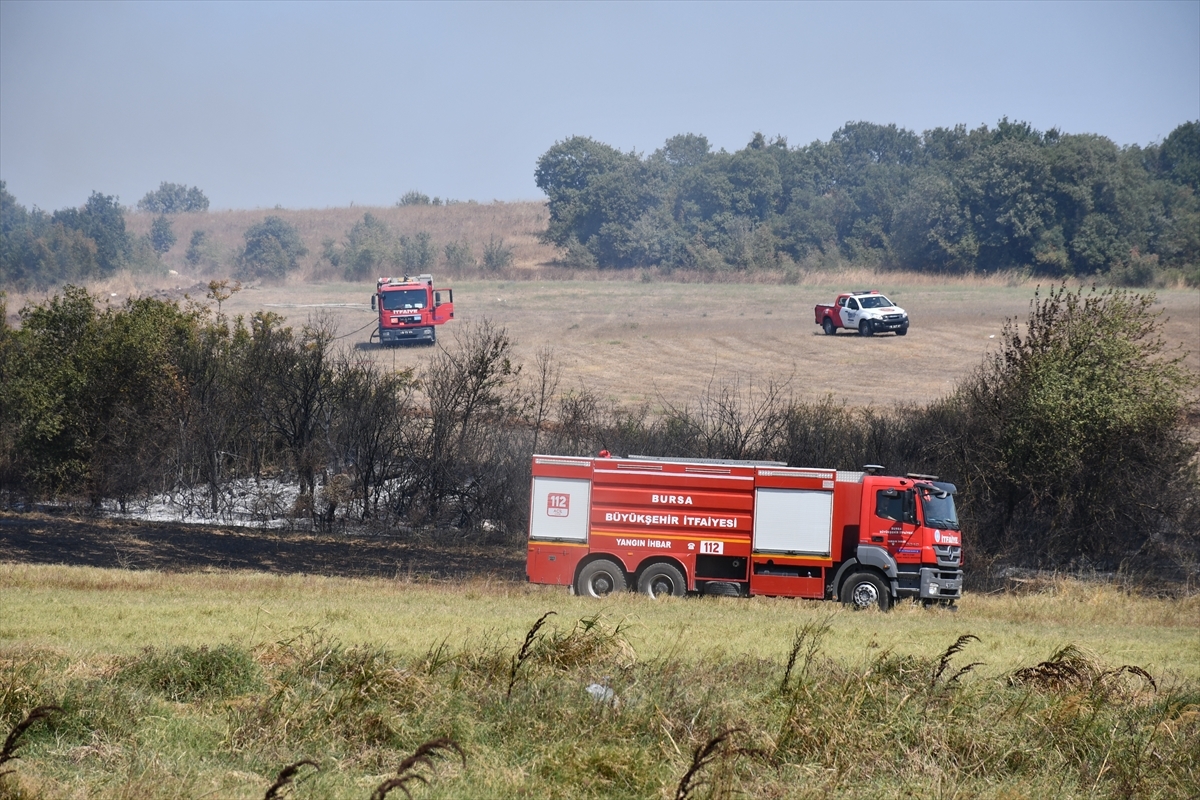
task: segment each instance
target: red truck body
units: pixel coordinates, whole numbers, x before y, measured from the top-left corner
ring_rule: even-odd
[[[826,335],[834,335],[839,328],[853,330],[864,336],[890,331],[901,337],[907,334],[909,326],[909,318],[904,309],[896,306],[882,294],[874,290],[840,293],[833,304],[816,304],[814,311],[815,323],[821,325]]]
[[[371,306],[378,314],[378,341],[384,345],[395,345],[405,342],[420,342],[432,345],[436,342],[436,327],[454,318],[453,293],[449,288],[434,288],[433,275],[423,274],[416,277],[382,277],[378,279],[376,292],[371,299]]]
[[[693,592],[733,596],[766,595],[839,600],[859,606],[887,608],[900,597],[952,604],[961,594],[962,542],[953,503],[954,487],[925,476],[892,477],[866,472],[795,468],[772,463],[601,457],[583,458],[538,455],[533,458],[527,577],[533,583],[567,585],[579,594],[598,596],[633,587],[652,596]]]

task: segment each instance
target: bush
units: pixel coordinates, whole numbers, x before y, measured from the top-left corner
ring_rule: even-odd
[[[505,244],[503,240],[492,238],[484,248],[483,263],[484,268],[489,271],[499,271],[510,267],[514,257],[512,248]]]
[[[118,676],[121,681],[155,692],[174,702],[186,702],[201,699],[227,699],[261,688],[262,684],[261,670],[249,652],[230,645],[221,645],[213,648],[202,646],[198,648],[178,647],[163,651],[147,648],[138,656],[127,661],[119,668]]]
[[[165,182],[162,182],[158,190],[149,192],[138,202],[137,207],[140,211],[159,214],[170,214],[190,212],[204,212],[208,210],[209,200],[199,188]]]
[[[444,250],[446,263],[449,269],[459,271],[472,269],[477,265],[470,245],[465,241],[446,244]]]
[[[152,224],[149,236],[149,240],[153,249],[157,254],[162,255],[169,251],[177,240],[170,221],[165,215],[158,215]]]
[[[1149,555],[1176,540],[1197,538],[1197,444],[1189,439],[1185,420],[1197,379],[1182,366],[1183,354],[1168,352],[1160,334],[1159,313],[1153,311],[1154,297],[1120,289],[1071,291],[1062,286],[1034,299],[1024,330],[1012,319],[1005,325],[1000,347],[941,409],[949,414],[943,435],[947,453],[958,453],[977,541],[984,550],[1042,566],[1095,565],[1113,568],[1130,558]],[[959,431],[967,441],[955,442]]]
[[[238,260],[239,278],[268,278],[281,279],[296,268],[299,258],[307,254],[307,249],[303,244],[295,227],[278,216],[267,216],[263,222],[250,227],[244,235],[246,244]]]

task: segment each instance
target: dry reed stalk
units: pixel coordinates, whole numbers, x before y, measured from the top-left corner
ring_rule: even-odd
[[[557,613],[553,611],[548,611],[539,618],[528,631],[523,644],[517,655],[513,657],[510,673],[510,680],[506,694],[506,699],[511,699],[511,694],[514,687],[519,667],[528,657],[532,645],[536,639],[538,633],[548,617]]]
[[[451,751],[458,754],[464,767],[466,763],[465,752],[457,742],[448,737],[438,737],[422,744],[398,766],[396,776],[386,780],[377,787],[371,796],[371,800],[383,800],[392,789],[400,789],[408,798],[412,796],[407,784],[417,782],[428,785],[429,780],[415,771],[420,765],[433,769],[434,757],[444,757]]]
[[[54,705],[37,706],[19,723],[12,729],[6,739],[3,746],[0,750],[0,765],[19,758],[16,751],[20,745],[20,739],[31,726],[38,721],[47,719],[55,713],[63,711],[61,707]],[[0,776],[10,774],[12,769],[4,772],[0,772]]]
[[[319,770],[319,765],[314,761],[310,759],[302,759],[284,768],[278,775],[275,782],[268,788],[264,796],[264,800],[271,800],[280,796],[279,793],[285,787],[293,782],[295,776],[303,765],[310,765]]]
[[[980,641],[979,637],[973,634],[963,634],[940,655],[938,665],[933,674],[930,681],[930,689],[934,686],[947,668],[952,657],[963,650],[971,641]],[[947,683],[952,683],[982,662],[975,662],[959,670]]]

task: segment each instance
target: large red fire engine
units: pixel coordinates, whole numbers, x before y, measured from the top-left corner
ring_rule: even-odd
[[[887,476],[875,465],[858,472],[793,467],[765,462],[610,457],[606,452],[596,459],[537,455],[533,458],[527,577],[533,583],[567,585],[577,594],[600,597],[632,587],[649,596],[680,595],[691,592],[732,596],[766,595],[839,600],[855,606],[887,609],[900,597],[951,605],[962,593],[962,541],[954,503],[955,486],[927,475]]]
[[[423,342],[431,345],[436,342],[436,327],[454,318],[453,293],[449,288],[435,289],[432,274],[423,274],[416,277],[382,277],[378,279],[376,292],[371,298],[371,307],[378,312],[378,341],[384,345],[394,345],[404,342]]]

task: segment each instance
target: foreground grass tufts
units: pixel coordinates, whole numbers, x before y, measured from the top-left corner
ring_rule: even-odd
[[[174,702],[227,699],[261,688],[262,683],[260,667],[248,651],[231,645],[221,645],[213,648],[202,646],[197,648],[179,647],[163,651],[147,648],[140,654],[120,664],[117,670],[117,678],[123,682],[155,692]]]

